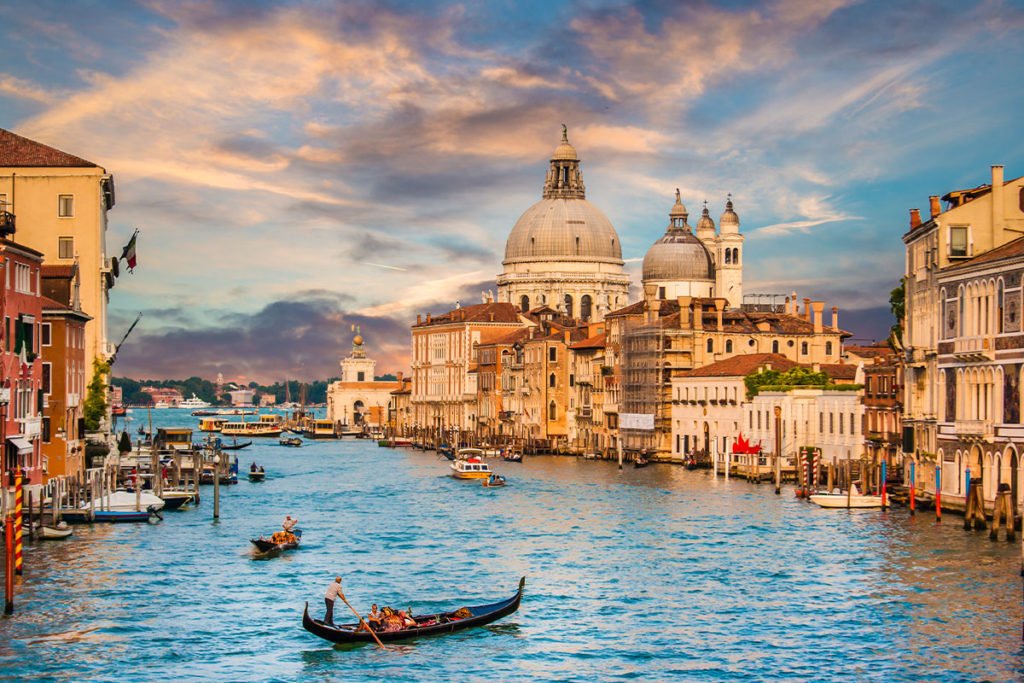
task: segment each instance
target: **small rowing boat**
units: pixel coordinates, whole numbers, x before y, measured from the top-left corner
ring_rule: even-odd
[[[60,521],[56,526],[50,525],[44,525],[39,528],[40,539],[49,540],[63,539],[72,535],[72,528],[64,521]]]
[[[488,479],[484,479],[482,483],[483,487],[491,488],[502,487],[506,485],[506,481],[504,477],[496,474],[492,474]]]
[[[307,602],[303,616],[303,627],[311,633],[331,642],[338,643],[374,643],[374,635],[382,641],[392,641],[444,634],[469,628],[489,624],[517,611],[520,605],[525,584],[525,576],[520,581],[518,591],[510,598],[497,602],[481,605],[466,607],[446,612],[414,617],[416,625],[396,631],[376,631],[372,633],[360,629],[360,623],[329,625],[310,616]]]
[[[281,438],[279,441],[279,445],[293,447],[301,447],[303,443],[301,438],[297,437],[288,437],[286,438]]]
[[[265,472],[262,466],[257,469],[250,469],[248,476],[249,480],[253,482],[260,482],[264,481],[265,477]]]
[[[293,540],[281,540],[287,537],[277,535],[287,533],[285,532],[277,532],[269,538],[261,536],[255,539],[251,539],[251,543],[262,553],[295,549],[299,547],[301,539],[302,533],[301,529],[296,529],[292,531]]]

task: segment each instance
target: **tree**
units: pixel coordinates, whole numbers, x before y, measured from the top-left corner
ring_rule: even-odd
[[[889,301],[891,311],[896,320],[890,331],[890,338],[895,340],[898,344],[902,346],[903,321],[905,316],[905,290],[906,278],[902,277],[898,287],[891,290]]]
[[[744,378],[748,398],[756,396],[762,388],[769,387],[789,388],[796,386],[827,386],[832,382],[825,372],[817,372],[801,366],[795,366],[783,372],[770,369],[752,373]]]
[[[107,409],[107,383],[106,378],[110,372],[110,364],[97,358],[93,362],[93,374],[87,388],[87,394],[83,408],[85,425],[87,430],[96,430],[100,428],[101,421],[105,418]]]

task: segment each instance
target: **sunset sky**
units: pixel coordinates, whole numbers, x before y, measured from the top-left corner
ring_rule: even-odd
[[[359,324],[381,372],[407,369],[410,320],[479,300],[500,271],[505,239],[519,215],[539,198],[547,163],[565,122],[582,161],[588,196],[616,225],[636,290],[641,258],[664,230],[677,186],[695,222],[705,199],[716,222],[731,191],[745,236],[745,291],[805,295],[840,306],[840,324],[861,339],[881,339],[890,325],[887,298],[903,271],[902,242],[911,206],[927,213],[928,195],[987,183],[991,163],[1005,163],[1007,179],[1024,174],[1024,7],[1019,3],[987,2],[576,2],[527,1],[479,3],[37,2],[0,4],[0,126],[97,163],[115,175],[118,203],[109,215],[108,252],[115,255],[138,227],[139,267],[111,291],[110,338],[116,342],[140,310],[144,320],[118,357],[115,375],[137,377],[226,376],[264,381],[327,378],[351,346],[351,324]]]

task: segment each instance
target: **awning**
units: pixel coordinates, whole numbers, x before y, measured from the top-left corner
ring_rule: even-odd
[[[21,437],[16,436],[7,438],[8,443],[12,445],[16,450],[18,454],[29,453],[33,451],[33,446],[31,442]]]

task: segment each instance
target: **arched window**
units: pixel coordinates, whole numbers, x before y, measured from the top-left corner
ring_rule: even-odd
[[[1001,278],[997,281],[996,294],[996,309],[995,313],[996,317],[995,324],[996,333],[1000,334],[1004,332],[1003,323],[1004,299],[1005,299],[1004,288],[1004,283]]]
[[[731,250],[727,248],[724,253],[724,263],[729,265],[732,261],[731,254]]]
[[[831,356],[833,352],[833,345],[831,341],[827,341],[825,345],[825,352],[826,356]]]
[[[732,353],[733,349],[733,343],[731,339],[730,340],[726,340],[725,345],[725,352],[728,353]]]
[[[802,342],[801,343],[801,354],[803,355],[807,355],[808,353],[808,342],[804,341]]]
[[[707,341],[707,352],[709,353],[713,353],[713,349],[714,347],[712,338],[708,338]]]
[[[524,314],[530,310],[530,299],[526,294],[521,297],[520,304],[521,310]]]
[[[554,388],[556,385],[556,375],[552,372],[549,377],[549,387]]]
[[[592,299],[590,295],[582,295],[580,303],[580,319],[584,321],[589,321],[592,314]]]
[[[772,353],[779,353],[779,341],[777,340],[773,340],[772,345]]]
[[[556,402],[552,400],[549,404],[548,409],[548,419],[552,421],[557,420],[557,407]]]
[[[733,264],[739,264],[739,248],[735,248],[731,251],[733,251]]]
[[[965,291],[963,286],[960,286],[958,290],[958,296],[959,300],[958,305],[958,336],[963,336],[965,333],[964,321],[965,307]]]
[[[570,319],[573,315],[573,299],[571,295],[566,294],[564,297],[565,313]]]

